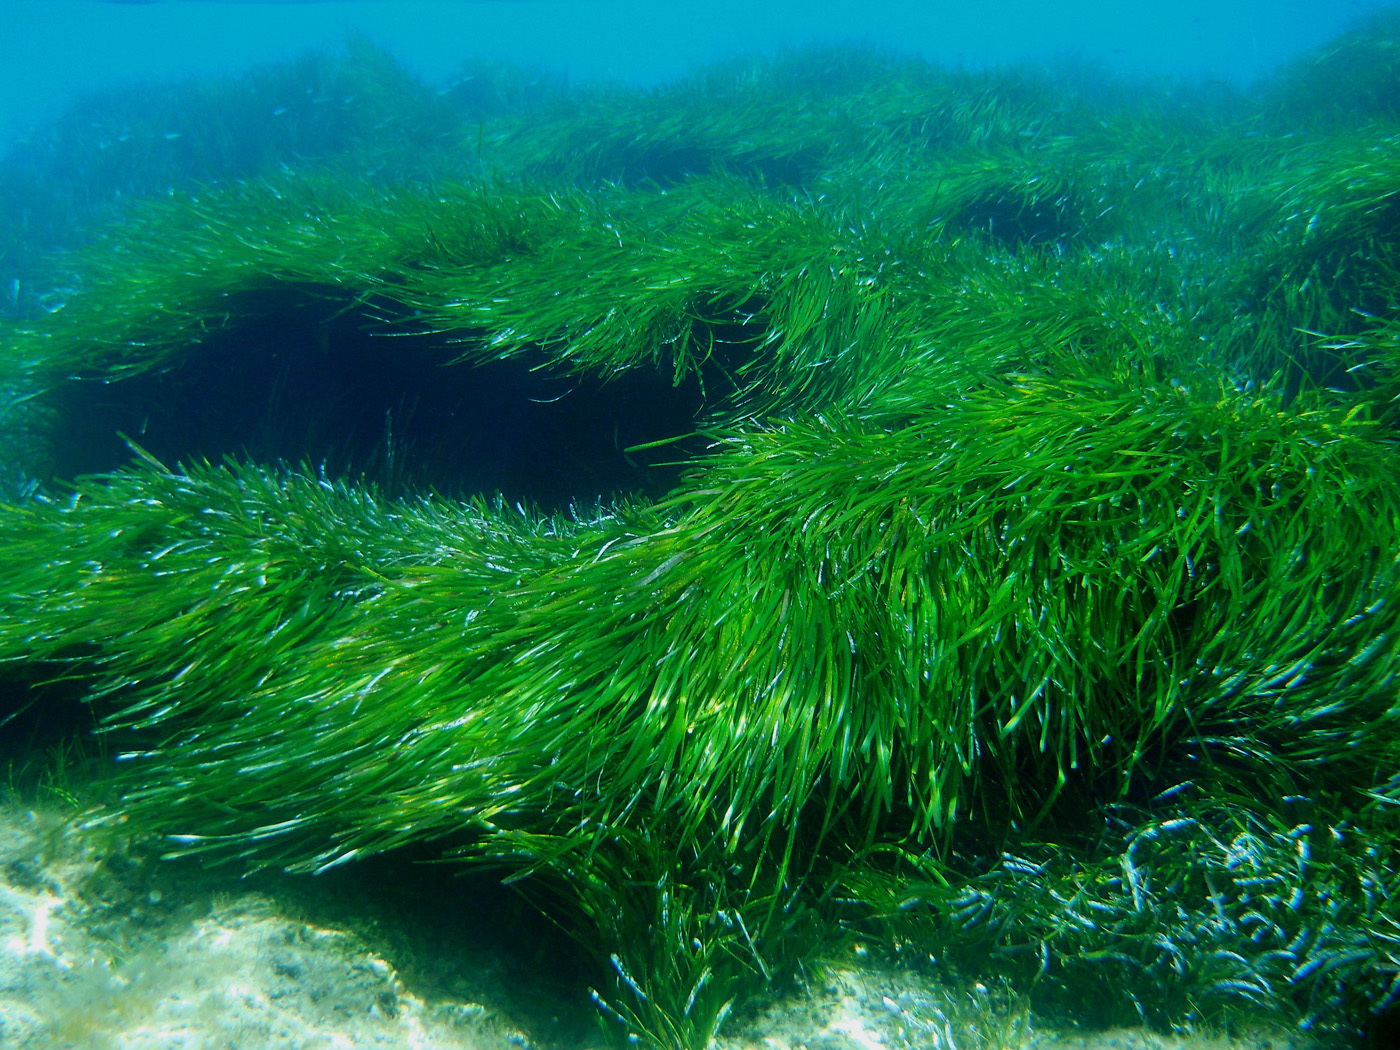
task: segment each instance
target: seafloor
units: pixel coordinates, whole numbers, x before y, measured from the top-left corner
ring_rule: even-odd
[[[15,1050],[355,1050],[372,1047],[426,1050],[577,1050],[608,1045],[584,1008],[587,986],[545,955],[562,946],[547,934],[531,945],[503,927],[490,898],[481,910],[437,896],[453,886],[387,865],[345,877],[310,880],[275,876],[249,880],[187,862],[165,863],[119,836],[83,834],[74,808],[55,800],[28,808],[12,798],[0,810],[0,1045]],[[1171,1034],[1130,1027],[1093,1030],[1035,1020],[1024,1000],[979,982],[952,982],[932,974],[878,967],[855,951],[813,970],[792,993],[748,1009],[712,1044],[718,1050],[1307,1050],[1319,1044],[1299,1032],[1282,1029]]]

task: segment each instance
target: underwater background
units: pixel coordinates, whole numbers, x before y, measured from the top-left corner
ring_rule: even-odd
[[[1400,10],[1379,4],[799,4],[16,2],[0,51],[0,1046],[922,1047],[1400,1046]]]
[[[976,4],[880,1],[863,4],[785,0],[658,3],[596,0],[404,0],[400,2],[257,0],[8,0],[0,43],[0,139],[8,140],[56,117],[78,95],[107,88],[241,74],[251,66],[293,59],[306,50],[335,50],[351,35],[366,35],[434,86],[457,77],[466,58],[505,61],[581,81],[607,79],[648,87],[679,77],[698,65],[807,45],[853,43],[889,48],[949,67],[982,68],[1070,55],[1105,64],[1116,71],[1224,80],[1243,85],[1345,31],[1355,19],[1388,6],[1384,0],[1188,0],[1130,5],[1106,0],[1042,3],[1031,0],[989,0]]]

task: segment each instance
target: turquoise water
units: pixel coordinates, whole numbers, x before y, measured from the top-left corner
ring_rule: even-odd
[[[1386,6],[1381,0],[1248,0],[1126,4],[1110,0],[1044,3],[1033,0],[995,0],[974,4],[944,2],[800,3],[791,0],[658,3],[581,0],[574,2],[482,2],[229,3],[171,0],[150,4],[99,3],[82,0],[8,0],[0,42],[0,142],[55,114],[76,95],[103,87],[192,76],[236,74],[255,64],[288,58],[308,48],[338,48],[351,34],[366,34],[433,83],[449,80],[467,57],[503,60],[584,80],[604,78],[651,84],[674,78],[698,63],[816,43],[865,43],[894,48],[944,64],[977,67],[1073,55],[1123,71],[1246,82],[1342,31],[1353,19]]]

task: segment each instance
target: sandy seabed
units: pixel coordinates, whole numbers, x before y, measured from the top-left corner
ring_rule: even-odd
[[[306,894],[341,893],[343,884],[312,878],[241,879],[233,868],[204,869],[191,860],[163,863],[117,836],[80,831],[70,810],[0,804],[0,1046],[10,1050],[216,1050],[346,1050],[381,1047],[445,1050],[578,1050],[604,1046],[582,987],[563,990],[554,977],[536,981],[483,948],[467,945],[434,968],[413,945],[414,929],[396,927],[392,905],[365,919],[353,892],[338,921],[307,905]],[[1169,1036],[1125,1028],[1091,1033],[1043,1028],[981,986],[956,992],[917,974],[842,966],[824,971],[818,987],[732,1019],[715,1050],[1238,1050],[1308,1050],[1313,1042],[1299,1035]]]

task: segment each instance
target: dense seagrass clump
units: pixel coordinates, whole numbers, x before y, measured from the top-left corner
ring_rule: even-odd
[[[1266,131],[1278,85],[1248,114],[1209,98],[1054,74],[950,74],[877,56],[817,52],[703,74],[654,94],[586,90],[511,103],[510,84],[452,118],[434,103],[433,142],[475,154],[457,181],[368,178],[331,165],[185,189],[137,204],[81,253],[63,306],[3,333],[5,428],[26,497],[0,507],[0,665],[27,679],[81,680],[123,754],[106,820],[123,819],[189,851],[313,871],[418,842],[510,878],[595,954],[607,1031],[660,1046],[703,1047],[734,1003],[863,937],[912,965],[936,957],[970,978],[998,971],[1045,1009],[1091,1003],[1094,1020],[1181,1026],[1268,1015],[1348,1038],[1400,993],[1396,806],[1400,804],[1400,455],[1395,440],[1394,127],[1341,125],[1304,147]]]

